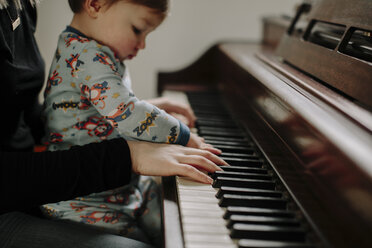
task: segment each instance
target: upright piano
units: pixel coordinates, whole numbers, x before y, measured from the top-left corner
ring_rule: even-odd
[[[164,248],[169,248],[292,247],[372,247],[372,0],[313,0],[298,5],[292,18],[282,17],[265,17],[262,43],[244,42],[226,42],[214,45],[191,65],[176,72],[162,72],[158,74],[158,93],[182,99],[190,103],[197,116],[197,132],[209,143],[222,150],[221,156],[231,165],[211,175],[214,180],[213,185],[200,184],[179,176],[162,178]]]

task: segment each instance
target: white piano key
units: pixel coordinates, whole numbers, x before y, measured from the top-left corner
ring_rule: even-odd
[[[188,188],[185,186],[181,186],[183,187],[179,187],[178,190],[180,193],[181,191],[183,195],[204,195],[208,197],[213,197],[216,195],[217,191],[218,190],[212,189],[213,190],[206,188],[208,187],[202,188],[201,189],[203,190],[198,190],[201,188]],[[191,187],[193,187],[192,185]]]
[[[181,185],[180,184],[179,189],[191,189],[201,191],[213,192],[215,193],[218,192],[209,185],[202,186],[186,185]],[[212,189],[208,188],[211,187]]]
[[[182,209],[182,214],[185,216],[191,217],[206,218],[210,219],[211,218],[223,218],[224,212],[219,210],[215,211],[216,210],[201,209],[203,210],[187,209]]]
[[[186,248],[236,248],[236,245],[234,244],[214,244],[198,243],[191,243],[187,245]]]
[[[201,212],[203,211],[204,212],[208,211],[218,213],[224,213],[225,210],[220,208],[216,208],[213,203],[204,203],[186,202],[179,202],[179,204],[185,211],[194,212],[198,211]]]
[[[182,201],[189,202],[198,202],[211,203],[218,204],[218,200],[217,198],[213,198],[209,197],[210,198],[203,196],[185,196],[181,194],[180,196],[180,200]]]
[[[232,247],[237,247],[233,245],[235,244],[234,243],[228,235],[222,235],[216,234],[218,235],[210,234],[210,235],[191,233],[192,234],[185,233],[184,235],[186,247],[188,248],[188,244],[206,244],[210,245],[215,244],[222,245],[222,244],[226,245],[227,248],[229,244]]]
[[[184,233],[196,233],[215,234],[219,234],[223,235],[224,234],[229,235],[230,232],[229,231],[225,226],[221,226],[211,225],[207,223],[205,225],[204,223],[192,224],[184,223],[183,221],[183,229]]]
[[[193,181],[186,177],[177,177],[177,183],[179,188],[182,189],[190,189],[204,191],[216,192],[216,188],[215,190],[211,185],[207,184],[200,183],[195,181]]]
[[[212,216],[201,216],[203,217],[193,215],[181,214],[182,222],[182,224],[188,224],[208,226],[209,225],[219,225],[224,227],[226,226],[226,222],[220,215]]]
[[[185,196],[200,196],[209,197],[213,198],[216,194],[217,191],[211,191],[203,190],[201,191],[196,189],[180,188],[179,187],[179,192],[180,192]]]
[[[205,226],[212,225],[218,225],[222,226],[226,225],[226,221],[224,219],[220,219],[204,217],[197,217],[193,216],[183,215],[182,218],[182,222],[183,224],[192,225],[207,225]]]
[[[212,207],[216,204],[210,203],[204,203],[188,202],[184,202],[180,201],[180,204],[181,208],[190,209],[207,209]],[[220,209],[221,212],[224,212],[222,211],[224,210]],[[217,207],[216,210],[218,209]]]

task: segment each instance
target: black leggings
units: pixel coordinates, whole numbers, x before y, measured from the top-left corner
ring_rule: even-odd
[[[0,215],[0,248],[52,248],[56,247],[61,248],[65,247],[84,248],[99,248],[103,247],[108,248],[152,248],[152,246],[138,241],[115,235],[106,233],[96,229],[91,228],[85,225],[55,221],[43,219],[22,213],[18,212],[13,212]]]

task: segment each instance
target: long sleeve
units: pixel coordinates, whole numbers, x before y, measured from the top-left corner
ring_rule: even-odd
[[[99,114],[103,116],[124,138],[166,143],[174,143],[186,145],[188,138],[188,127],[182,127],[182,123],[162,110],[147,102],[139,99],[135,96],[129,87],[123,82],[126,78],[121,76],[126,69],[123,65],[116,61],[111,51],[106,47],[95,47],[89,46],[83,54],[78,58],[85,62],[80,67],[81,72],[79,76],[85,80],[79,85],[81,90]]]
[[[4,212],[18,210],[25,210],[45,203],[54,202],[71,199],[75,197],[95,192],[99,192],[121,186],[129,183],[131,176],[131,166],[130,151],[126,142],[122,139],[115,139],[95,144],[91,144],[84,146],[76,146],[67,151],[45,152],[41,153],[23,152],[0,152],[0,194],[2,198],[0,205],[0,212]]]

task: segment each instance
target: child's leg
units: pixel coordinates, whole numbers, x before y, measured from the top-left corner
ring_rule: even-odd
[[[90,196],[80,197],[73,200],[44,205],[42,208],[43,212],[49,217],[53,219],[66,220],[83,223],[103,230],[107,232],[118,234],[122,236],[142,241],[148,243],[149,241],[146,235],[137,224],[137,217],[143,203],[143,197],[138,185],[138,178],[136,175],[131,183],[131,184],[117,189],[89,195]]]
[[[141,176],[139,181],[138,186],[142,194],[143,200],[143,204],[141,208],[141,212],[139,213],[138,220],[138,226],[146,233],[148,237],[151,241],[156,247],[160,247],[161,245],[162,234],[161,230],[160,197],[160,192],[158,184],[150,177],[145,176]]]
[[[94,204],[78,201],[69,201],[63,203],[68,203],[73,205],[75,207],[69,208],[66,204],[65,208],[59,208],[59,214],[58,218],[52,217],[54,219],[63,220],[82,223],[109,233],[120,235],[129,238],[138,240],[149,243],[149,241],[146,234],[138,227],[136,219],[126,214],[119,210],[115,210],[106,208],[107,207],[94,206]],[[82,210],[76,210],[76,207],[78,207]]]

